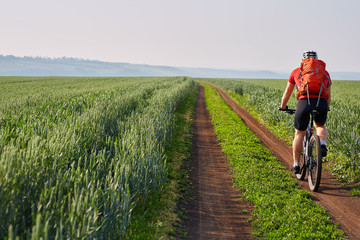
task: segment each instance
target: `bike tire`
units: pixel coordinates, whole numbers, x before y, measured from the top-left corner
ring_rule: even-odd
[[[307,129],[305,139],[304,137],[303,146],[303,152],[301,153],[300,162],[300,173],[298,174],[296,174],[297,179],[302,180],[304,180],[306,174],[307,168],[307,153],[306,155],[307,147],[307,140],[310,133],[310,129]]]
[[[310,149],[310,163],[308,167],[308,180],[309,186],[312,191],[318,191],[318,189],[320,185],[321,178],[322,164],[322,156],[319,137],[317,135],[313,135],[310,139],[309,145]]]
[[[301,155],[300,162],[300,173],[298,174],[296,174],[297,179],[302,180],[304,180],[306,173],[306,168],[307,170],[305,158],[306,158],[304,151]]]

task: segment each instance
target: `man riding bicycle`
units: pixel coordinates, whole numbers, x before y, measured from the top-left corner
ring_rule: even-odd
[[[294,162],[291,171],[297,175],[300,171],[300,159],[303,148],[303,141],[306,134],[306,129],[310,120],[310,114],[312,110],[318,111],[314,118],[317,135],[319,136],[320,140],[322,156],[325,157],[327,154],[326,140],[328,135],[327,127],[326,129],[325,124],[327,118],[327,114],[330,105],[331,95],[330,87],[332,82],[331,81],[329,73],[325,69],[325,63],[318,59],[317,53],[311,50],[303,53],[302,63],[300,67],[293,70],[288,80],[288,83],[282,98],[281,105],[281,109],[287,109],[287,103],[290,98],[295,86],[298,90],[297,99],[298,99],[294,122],[295,130],[295,136],[293,142],[293,160]],[[311,84],[304,80],[309,78],[308,74],[313,78],[317,74],[321,85],[325,87],[317,93],[311,89],[309,89]],[[310,68],[309,61],[313,61],[320,65],[323,64],[323,68],[319,71],[317,67],[316,70]],[[318,74],[320,72],[323,71],[323,75]]]

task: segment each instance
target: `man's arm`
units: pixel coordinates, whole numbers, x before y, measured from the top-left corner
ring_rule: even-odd
[[[287,86],[283,95],[281,103],[281,108],[284,109],[286,108],[287,103],[290,98],[292,93],[295,86],[295,84],[293,84],[289,82],[288,82]]]
[[[328,97],[328,105],[330,108],[331,96],[331,88],[332,82],[330,76],[330,75],[326,70],[326,73],[325,73],[327,77],[328,81],[328,85],[326,89],[326,90]]]

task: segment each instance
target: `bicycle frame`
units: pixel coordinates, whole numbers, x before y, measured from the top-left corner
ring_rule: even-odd
[[[306,173],[307,169],[309,186],[312,191],[317,191],[319,187],[321,178],[322,160],[321,152],[320,147],[320,142],[319,137],[314,132],[314,118],[317,113],[316,109],[310,112],[311,116],[311,119],[307,127],[303,142],[303,152],[300,160],[301,162],[300,169],[300,173],[297,173],[296,176],[299,180],[304,180]],[[294,114],[296,110],[292,109],[287,109],[289,108],[283,109],[279,108],[280,111],[284,111],[290,114]]]
[[[305,159],[304,164],[305,166],[300,166],[302,167],[301,171],[304,167],[306,167],[308,170],[310,165],[311,167],[312,161],[312,149],[309,145],[311,137],[312,136],[314,131],[313,126],[314,116],[318,113],[315,111],[313,111],[309,114],[311,114],[311,118],[306,130],[306,134],[304,138],[303,145],[303,151],[305,154]]]

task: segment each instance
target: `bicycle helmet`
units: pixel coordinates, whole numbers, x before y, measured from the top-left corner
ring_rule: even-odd
[[[309,51],[305,51],[303,54],[302,60],[310,58],[314,58],[317,59],[318,57],[316,52],[312,50],[307,50]]]

